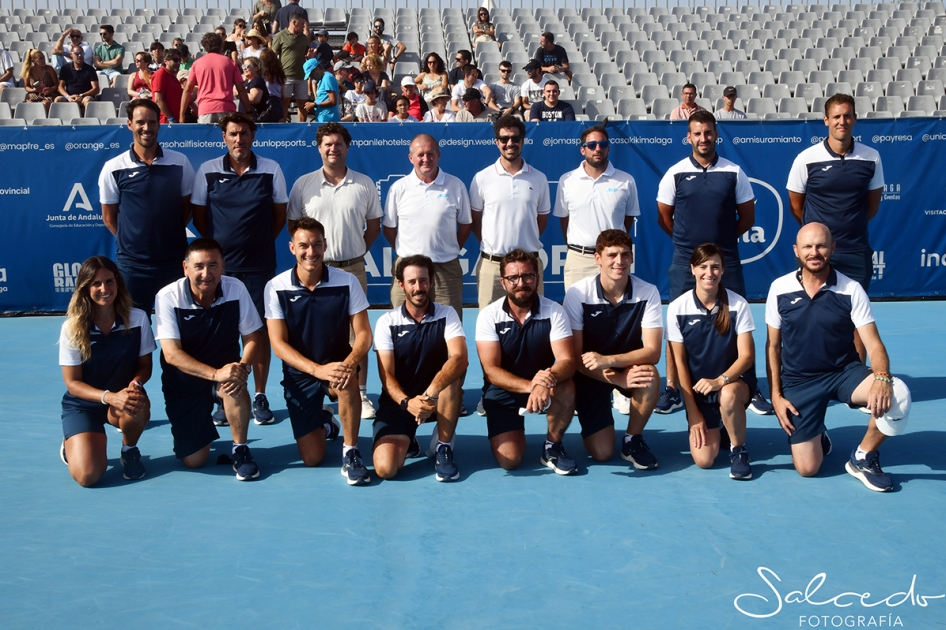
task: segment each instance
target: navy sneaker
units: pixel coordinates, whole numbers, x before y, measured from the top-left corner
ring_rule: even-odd
[[[440,444],[437,449],[435,462],[436,480],[440,482],[458,480],[460,475],[458,468],[454,462],[453,448],[448,444]]]
[[[357,448],[351,448],[343,458],[343,464],[341,468],[341,475],[346,478],[348,485],[367,485],[370,481],[370,476],[367,469],[363,463],[359,452]]]
[[[327,429],[325,437],[326,441],[334,441],[339,435],[341,431],[340,423],[339,422],[334,415],[334,412],[331,406],[327,405],[323,405],[323,418],[325,426],[330,426],[330,429]]]
[[[730,454],[731,467],[730,478],[737,480],[748,480],[752,479],[752,474],[748,452],[745,446],[737,446]]]
[[[774,408],[770,402],[765,397],[760,390],[757,390],[751,400],[748,408],[754,413],[758,415],[770,415],[774,414]]]
[[[478,416],[486,416],[486,412],[483,403],[483,398],[482,395],[477,404],[476,411],[476,412]]]
[[[258,425],[266,425],[273,424],[275,420],[274,416],[270,409],[268,400],[264,393],[257,393],[253,402],[253,409],[254,423]]]
[[[832,442],[826,429],[821,436],[821,443],[823,451],[823,457],[827,457],[831,453],[832,449]]]
[[[130,449],[121,453],[120,462],[123,468],[123,477],[127,480],[136,480],[145,477],[145,469],[140,460],[141,455],[138,447],[131,447]]]
[[[860,460],[856,460],[856,448],[852,453],[849,460],[845,465],[846,471],[853,476],[861,481],[868,489],[878,492],[887,492],[892,490],[893,485],[890,477],[882,471],[879,461],[879,452],[875,450],[867,452],[865,458]]]
[[[540,459],[540,461],[543,465],[549,467],[558,475],[571,475],[577,472],[577,465],[575,461],[567,455],[561,442],[546,446]]]
[[[223,403],[218,403],[216,409],[212,416],[214,426],[227,426],[229,425],[224,408]]]
[[[237,446],[236,451],[232,454],[233,462],[233,469],[236,474],[236,480],[243,481],[259,478],[259,469],[253,458],[247,445]]]
[[[410,443],[406,453],[406,459],[411,459],[416,458],[420,456],[420,446],[416,436],[413,436],[410,441]]]
[[[61,461],[66,465],[68,466],[68,462],[67,460],[65,447],[64,440],[63,440],[61,444],[59,452]]]
[[[675,412],[683,407],[682,399],[678,390],[668,386],[663,390],[655,407],[654,412],[660,414],[669,414]]]
[[[641,435],[633,435],[630,440],[625,440],[622,446],[621,453],[621,457],[632,464],[636,469],[643,470],[650,470],[655,469],[659,466],[656,457],[650,452],[649,448],[644,441]]]

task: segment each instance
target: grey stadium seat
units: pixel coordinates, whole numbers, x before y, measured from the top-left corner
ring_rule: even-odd
[[[914,88],[912,83],[907,81],[892,81],[887,84],[885,91],[885,95],[890,96],[899,96],[905,101],[911,96],[915,94]]]
[[[766,98],[770,98],[777,102],[782,99],[791,97],[791,93],[789,87],[783,84],[776,84],[772,83],[763,86],[762,91],[762,96]]]
[[[657,85],[645,85],[642,90],[641,95],[641,99],[644,101],[648,108],[651,108],[655,100],[659,98],[668,99],[671,97],[668,89],[665,85]]]
[[[41,103],[36,103],[20,102],[16,104],[14,111],[14,118],[26,120],[27,124],[31,124],[34,119],[45,119],[47,116],[45,106]]]
[[[919,96],[911,96],[908,100],[906,109],[910,111],[921,111],[928,115],[932,115],[932,113],[936,108],[936,99],[930,95],[923,95]]]
[[[808,114],[808,109],[807,102],[802,98],[781,98],[778,102],[777,110],[781,113],[787,113],[792,115],[792,117],[796,117],[801,114]]]
[[[873,106],[879,97],[883,95],[883,86],[878,82],[863,82],[856,85],[855,88],[855,97],[863,97],[868,98]]]
[[[646,105],[641,99],[634,98],[630,99],[621,99],[618,103],[617,112],[620,117],[624,119],[635,118],[639,116],[647,116],[647,110]]]
[[[81,117],[80,109],[78,104],[73,102],[53,102],[50,106],[48,114],[48,118],[57,118],[61,120],[69,120]]]
[[[902,98],[898,96],[883,96],[878,98],[873,111],[883,111],[890,112],[895,115],[899,115],[905,108],[904,103]]]
[[[665,120],[669,119],[671,112],[680,104],[677,99],[669,98],[658,98],[653,101],[651,109],[654,116],[659,120]]]
[[[821,85],[816,83],[801,83],[795,86],[794,95],[797,98],[804,98],[808,104],[810,109],[816,98],[823,96],[823,89]]]
[[[746,113],[754,113],[761,116],[770,113],[777,113],[777,108],[775,102],[770,98],[748,98]]]
[[[829,97],[837,93],[854,95],[853,87],[848,83],[844,82],[833,82],[825,86],[824,96]]]

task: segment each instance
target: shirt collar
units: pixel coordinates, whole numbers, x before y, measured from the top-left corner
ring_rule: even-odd
[[[719,293],[717,294],[717,298],[713,308],[707,309],[698,296],[695,287],[692,291],[693,300],[694,304],[699,310],[708,315],[713,315],[717,313],[719,308],[720,298]],[[719,291],[727,290],[719,284]]]
[[[837,285],[837,273],[835,269],[831,266],[829,273],[829,275],[825,283],[818,291],[824,290],[829,287]],[[800,266],[796,273],[796,278],[799,283],[803,286],[802,279],[802,270]]]
[[[828,154],[832,157],[837,158],[844,159],[845,156],[853,153],[855,146],[855,142],[852,138],[851,147],[846,153],[842,154],[837,153],[832,150],[828,142],[827,138],[823,141],[823,145]]]
[[[494,164],[496,174],[503,176],[509,176],[514,177],[520,174],[528,174],[532,170],[528,163],[523,158],[523,165],[521,169],[514,174],[507,171],[502,165],[501,160],[503,158],[498,158]]]
[[[131,158],[132,162],[140,164],[145,164],[145,162],[138,157],[134,150],[134,143],[132,143],[129,153]],[[157,152],[153,162],[159,159],[163,158],[163,151],[160,145],[161,144],[157,144]]]
[[[691,152],[689,159],[693,167],[705,172],[712,169],[716,167],[720,158],[719,154],[716,153],[713,160],[708,167],[704,168],[700,163],[695,160]]]
[[[601,281],[600,273],[595,276],[595,286],[597,297],[603,301],[610,303],[605,296]],[[629,274],[627,285],[623,297],[618,303],[618,305],[630,301],[633,295],[632,280]]]
[[[523,322],[528,321],[538,315],[540,311],[541,295],[540,297],[537,292],[533,294],[533,303],[530,309],[528,318]],[[502,309],[511,317],[515,319],[512,315],[509,306],[509,300],[508,295],[502,304]]]
[[[419,323],[421,323],[433,317],[434,312],[433,301],[428,299],[427,307]],[[400,310],[404,318],[411,321],[416,321],[409,313],[406,308],[406,302],[401,305]]]
[[[229,152],[222,157],[222,169],[224,173],[235,173],[235,172],[229,159]],[[255,171],[257,168],[257,158],[255,154],[251,152],[251,158],[250,165],[246,172]]]
[[[442,168],[438,167],[438,173],[434,180],[429,184],[427,184],[420,179],[417,175],[416,170],[412,169],[410,175],[413,179],[414,186],[421,186],[425,187],[436,184],[437,185],[442,186],[445,178],[445,174]]]
[[[586,161],[581,162],[576,170],[579,177],[594,181],[596,181],[604,177],[611,178],[614,174],[616,169],[609,160],[606,168],[602,174],[597,179],[588,174],[585,168]]]
[[[190,280],[185,277],[185,287],[190,301],[192,305],[203,308],[196,299],[190,287]],[[211,306],[219,300],[223,298],[223,282],[221,277],[221,280],[218,284],[215,292],[214,299]]]
[[[307,290],[309,289],[299,280],[297,273],[297,267],[295,264],[292,268],[291,280],[293,287]],[[330,267],[323,262],[323,271],[319,282],[316,287],[329,281],[329,271]]]

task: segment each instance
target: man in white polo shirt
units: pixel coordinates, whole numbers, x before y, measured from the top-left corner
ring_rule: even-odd
[[[371,178],[347,168],[347,154],[352,140],[349,131],[340,123],[330,122],[319,126],[316,135],[317,144],[322,160],[322,168],[300,177],[293,186],[290,193],[287,213],[290,234],[300,218],[307,216],[320,221],[326,232],[326,250],[323,263],[328,266],[354,274],[367,294],[367,278],[365,264],[365,255],[380,233],[382,212],[379,193]],[[362,404],[361,417],[365,419],[375,418],[376,411],[366,392],[368,361],[365,356],[359,364],[359,385]],[[354,342],[353,331],[349,341]]]
[[[434,264],[434,275],[431,296],[432,301],[451,306],[462,320],[462,302],[463,274],[458,256],[471,231],[472,221],[469,197],[466,188],[459,179],[439,169],[440,152],[436,140],[428,134],[419,134],[410,143],[409,160],[414,167],[413,171],[393,184],[387,195],[382,223],[385,237],[394,247],[397,258],[420,254],[431,258]],[[394,282],[391,289],[391,301],[394,308],[405,302],[404,291]]]
[[[549,185],[546,176],[526,163],[521,155],[526,132],[524,122],[513,116],[504,116],[493,125],[496,144],[500,154],[498,160],[475,175],[470,186],[470,201],[473,222],[472,231],[481,244],[481,252],[476,268],[479,309],[483,308],[505,295],[500,279],[500,261],[504,255],[517,248],[537,255],[542,246],[539,239],[546,227],[550,205]],[[538,293],[543,294],[540,263]]]

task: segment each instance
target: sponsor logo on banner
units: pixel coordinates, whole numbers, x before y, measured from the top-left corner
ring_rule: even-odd
[[[883,190],[883,200],[886,201],[901,200],[901,183],[891,184],[885,184]]]
[[[76,278],[81,268],[82,262],[63,262],[61,263],[56,263],[52,266],[54,287],[55,292],[60,293],[71,293],[74,291]]]
[[[101,213],[95,211],[84,188],[81,183],[75,183],[70,192],[61,212],[57,214],[48,214],[46,219],[50,228],[73,228],[100,227],[104,226]]]
[[[882,280],[884,276],[885,263],[884,260],[884,249],[879,251],[874,251],[872,256],[873,270],[872,280]]]
[[[946,252],[941,253],[929,252],[925,249],[921,249],[920,256],[920,267],[937,267],[946,266]]]
[[[0,268],[0,283],[4,283],[0,287],[0,293],[8,292],[8,287],[4,285],[7,281],[7,277],[6,268]]]
[[[783,202],[780,194],[773,186],[761,180],[754,178],[749,178],[755,192],[755,224],[744,234],[739,238],[739,245],[741,261],[744,265],[758,260],[768,255],[772,251],[779,239],[783,228],[784,212]]]

